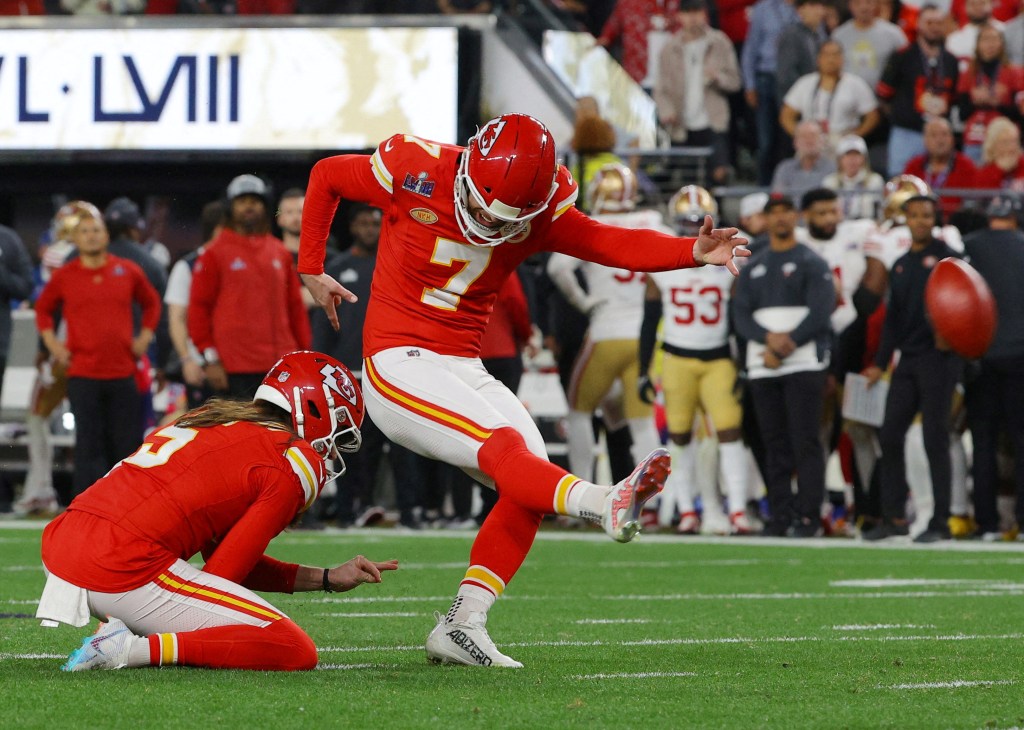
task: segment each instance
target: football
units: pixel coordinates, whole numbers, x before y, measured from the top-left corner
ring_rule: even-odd
[[[997,321],[997,308],[990,288],[977,270],[962,260],[950,257],[938,262],[929,277],[925,292],[926,309],[935,332],[949,343],[950,347],[961,356],[971,359],[981,357],[987,351],[995,333]]]

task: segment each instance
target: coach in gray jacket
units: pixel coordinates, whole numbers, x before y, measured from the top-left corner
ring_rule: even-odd
[[[739,335],[746,340],[746,369],[757,421],[766,454],[766,484],[771,515],[764,532],[773,536],[813,537],[820,534],[820,510],[824,497],[825,460],[823,447],[818,436],[822,414],[831,336],[830,316],[836,304],[837,291],[831,271],[824,259],[794,238],[797,215],[792,199],[774,196],[765,206],[768,223],[769,245],[751,257],[741,270],[733,300],[734,324]],[[794,470],[797,474],[797,495],[792,494],[791,480]]]

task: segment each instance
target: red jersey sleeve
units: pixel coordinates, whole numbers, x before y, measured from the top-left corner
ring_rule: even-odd
[[[197,258],[193,273],[187,317],[189,335],[199,352],[214,345],[212,313],[216,302],[216,294],[219,289],[220,274],[212,244]]]
[[[385,176],[374,165],[379,167],[381,147],[373,155],[341,155],[323,159],[315,164],[310,174],[303,209],[298,266],[299,274],[323,274],[323,265],[326,252],[326,244],[337,207],[342,199],[360,201],[379,208],[386,208],[392,190],[384,185]],[[384,142],[382,147],[393,146],[397,135]]]

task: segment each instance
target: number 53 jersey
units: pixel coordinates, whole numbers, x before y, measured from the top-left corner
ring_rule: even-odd
[[[632,231],[600,225],[574,208],[579,188],[563,165],[558,168],[555,191],[548,208],[529,222],[527,229],[515,238],[492,248],[468,244],[458,226],[455,210],[455,179],[462,147],[436,143],[400,133],[384,141],[372,155],[343,155],[322,160],[312,170],[305,202],[299,266],[300,273],[321,273],[326,236],[340,199],[355,200],[380,208],[385,213],[364,332],[364,358],[391,347],[419,345],[443,355],[475,357],[498,290],[513,270],[530,255],[542,250],[557,251],[614,267],[641,270],[692,266],[693,239],[682,239],[651,231]]]
[[[728,310],[734,278],[726,267],[708,267],[677,270],[650,274],[662,294],[663,310],[663,341],[672,347],[691,351],[714,350],[728,344],[729,330]]]

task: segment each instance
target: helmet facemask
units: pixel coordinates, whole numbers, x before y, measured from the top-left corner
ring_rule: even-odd
[[[323,390],[327,405],[330,430],[326,435],[311,438],[306,432],[307,421],[322,421],[323,417],[318,412],[316,404],[311,400],[302,401],[299,388],[293,388],[293,402],[298,406],[293,414],[294,428],[301,438],[308,441],[315,451],[324,461],[329,482],[343,475],[347,467],[340,453],[353,453],[359,450],[361,443],[361,433],[347,405],[335,406],[334,396],[325,384]],[[331,467],[336,460],[340,465],[340,470],[334,471]]]

